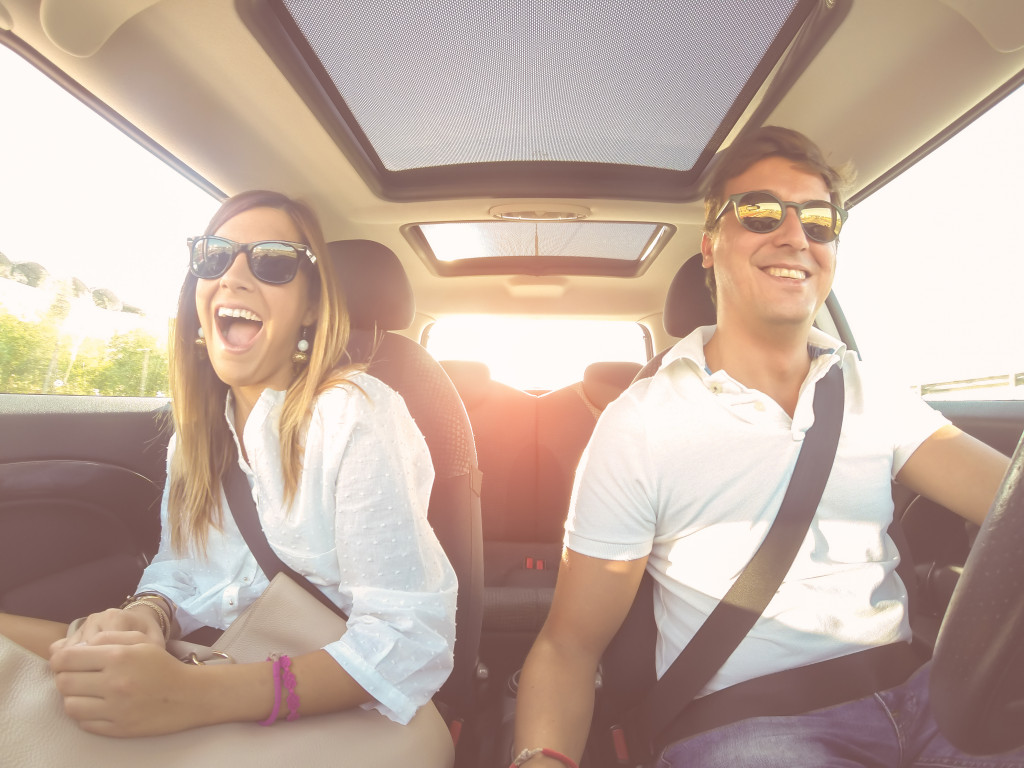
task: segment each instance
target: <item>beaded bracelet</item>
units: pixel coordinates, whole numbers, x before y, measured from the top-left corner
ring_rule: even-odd
[[[534,757],[541,755],[557,760],[568,768],[579,768],[576,762],[567,756],[555,750],[547,748],[528,748],[523,750],[514,759],[509,768],[518,768]]]
[[[299,708],[300,700],[295,690],[296,680],[294,673],[290,670],[291,662],[290,657],[284,654],[273,654],[266,659],[273,662],[272,673],[274,680],[274,702],[271,714],[266,720],[258,723],[263,726],[269,726],[275,723],[279,715],[282,702],[282,683],[287,692],[285,699],[289,712],[286,719],[291,722],[299,717]]]

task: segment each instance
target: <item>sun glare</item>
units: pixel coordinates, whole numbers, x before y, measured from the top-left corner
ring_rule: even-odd
[[[487,364],[492,379],[518,388],[532,391],[556,389],[582,380],[586,365],[596,361],[623,361],[645,363],[648,356],[644,328],[635,322],[536,318],[516,316],[500,316],[467,315],[442,318],[430,328],[426,348],[437,360],[475,360]]]

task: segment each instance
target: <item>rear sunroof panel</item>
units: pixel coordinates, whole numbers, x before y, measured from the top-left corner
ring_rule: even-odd
[[[758,3],[680,2],[609,3],[593,0],[479,3],[474,0],[362,3],[327,0],[282,0],[286,8],[386,172],[488,163],[539,162],[591,163],[690,171],[698,161],[797,5],[797,0],[764,0]]]
[[[442,263],[472,258],[503,258],[536,257],[607,259],[638,262],[661,225],[646,223],[600,222],[557,223],[539,222],[446,222],[418,225],[436,259]]]

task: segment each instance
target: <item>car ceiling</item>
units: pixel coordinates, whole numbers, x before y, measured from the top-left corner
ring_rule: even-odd
[[[54,69],[53,76],[74,82],[109,108],[106,116],[147,137],[156,152],[165,151],[209,188],[229,194],[255,187],[276,189],[309,200],[320,213],[328,239],[366,238],[384,243],[399,255],[414,285],[418,313],[413,332],[439,316],[462,313],[566,314],[647,321],[657,337],[665,291],[677,268],[699,248],[703,203],[579,196],[557,200],[543,194],[513,198],[480,195],[400,202],[377,196],[252,32],[253,2],[225,0],[0,0],[0,40]],[[836,163],[851,161],[858,171],[854,203],[1017,85],[1024,74],[1024,3],[1009,0],[821,0],[843,20],[763,121],[799,129],[821,144]],[[403,235],[402,227],[413,222],[490,220],[489,209],[505,204],[545,211],[573,205],[589,208],[591,220],[663,222],[676,229],[667,245],[639,277],[491,275],[443,277],[435,274]],[[760,89],[723,146],[755,115],[770,86]]]

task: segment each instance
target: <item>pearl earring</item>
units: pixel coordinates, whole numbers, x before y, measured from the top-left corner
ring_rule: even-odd
[[[194,341],[196,358],[200,361],[208,361],[208,356],[207,345],[203,328],[199,327],[197,331],[197,335]]]
[[[309,359],[308,352],[310,348],[310,344],[308,337],[310,330],[308,326],[303,326],[302,331],[302,337],[298,340],[295,351],[292,356],[293,364],[299,366],[307,364]]]

